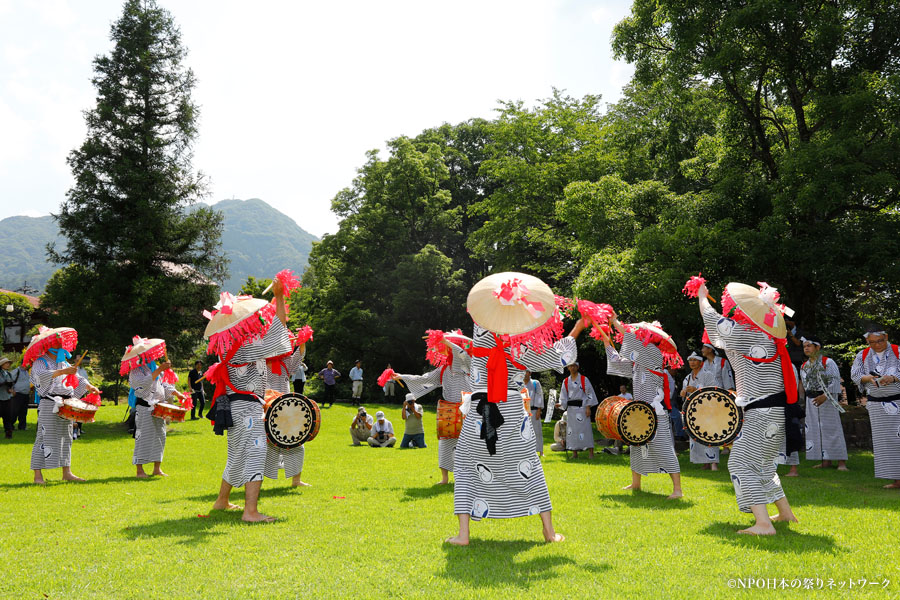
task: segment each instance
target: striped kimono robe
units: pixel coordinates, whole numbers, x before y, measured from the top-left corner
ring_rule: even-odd
[[[670,420],[664,405],[665,388],[663,380],[667,375],[663,369],[663,358],[660,349],[651,343],[646,346],[631,332],[625,331],[620,354],[611,346],[606,346],[608,374],[633,379],[634,402],[642,401],[652,405],[658,417],[658,427],[653,437],[647,444],[632,448],[630,455],[630,464],[633,471],[643,476],[653,473],[680,473],[680,466],[675,452]],[[660,374],[654,374],[651,370]]]
[[[438,388],[442,388],[442,396],[445,401],[457,404],[461,403],[463,391],[469,394],[472,390],[469,375],[471,367],[471,358],[463,349],[451,343],[452,349],[452,364],[445,368],[440,367],[422,375],[400,375],[410,392],[416,400]],[[458,438],[444,439],[439,437],[438,446],[438,467],[450,471],[454,471],[455,461],[455,453],[458,443]]]
[[[73,438],[73,426],[72,422],[57,415],[58,408],[54,398],[60,400],[67,398],[82,398],[87,390],[88,380],[79,376],[79,385],[73,388],[64,384],[65,376],[53,377],[52,372],[70,365],[64,362],[57,363],[54,357],[45,356],[35,360],[32,366],[30,376],[40,400],[36,437],[31,456],[31,470],[71,467],[71,450]]]
[[[743,426],[733,444],[727,465],[735,491],[739,510],[743,512],[751,512],[751,506],[772,503],[785,496],[776,469],[775,461],[785,442],[785,409],[781,407],[745,409]],[[724,317],[709,305],[708,300],[702,299],[701,313],[706,331],[714,346],[724,350],[734,371],[738,406],[744,407],[753,402],[785,391],[780,361],[765,363],[754,362],[744,357],[773,358],[777,353],[774,341],[765,333],[751,330],[746,326]]]
[[[267,446],[262,399],[267,388],[267,370],[266,359],[291,352],[291,344],[288,331],[279,318],[275,318],[264,336],[252,342],[243,344],[237,351],[231,363],[226,365],[228,376],[235,389],[257,396],[253,401],[234,399],[235,392],[228,388],[233,425],[227,429],[227,462],[222,478],[233,487],[241,487],[250,481],[262,481],[266,462]]]
[[[867,403],[866,407],[870,418],[872,432],[874,453],[874,477],[881,479],[900,480],[900,382],[881,386],[871,383],[865,384]],[[880,357],[871,350],[867,353],[863,351],[857,354],[851,369],[851,378],[859,386],[862,376],[875,373],[879,376],[892,375],[900,377],[900,361],[895,354],[896,346],[890,345]]]
[[[560,393],[560,402],[567,415],[566,446],[568,450],[574,451],[594,448],[594,442],[592,424],[587,408],[598,404],[595,392],[589,379],[584,377],[584,389],[582,389],[582,376],[579,372],[574,379],[570,376],[565,378]]]
[[[520,391],[523,385],[524,372],[507,360],[507,399],[496,404],[505,422],[497,429],[496,453],[491,455],[480,435],[483,426],[482,417],[476,410],[475,401],[464,421],[455,456],[454,514],[470,514],[473,521],[485,518],[512,518],[538,514],[552,509],[542,466],[535,452],[534,432],[529,415],[525,412]],[[561,373],[563,368],[577,359],[576,340],[567,336],[539,354],[527,348],[515,360],[534,373],[552,368]],[[488,384],[487,357],[473,356],[470,376],[473,394],[486,393]],[[473,339],[475,348],[493,348],[495,344],[493,333],[475,324]]]
[[[823,393],[820,377],[833,398],[839,399],[841,391],[841,378],[837,364],[831,358],[824,358],[824,367],[822,357],[816,357],[815,361],[806,361],[801,367],[800,371],[806,395],[806,459],[817,461],[847,460],[848,455],[839,411],[831,401],[827,400],[820,406],[816,406],[812,400]]]
[[[530,397],[531,415],[531,420],[535,436],[535,450],[539,453],[543,454],[543,436],[542,423],[541,419],[537,417],[537,409],[545,409],[545,404],[543,396],[543,390],[539,381],[532,379],[523,385],[528,391]]]
[[[134,465],[162,462],[166,440],[166,424],[165,419],[152,416],[153,406],[160,402],[168,401],[173,395],[176,389],[173,385],[162,382],[162,376],[152,377],[153,368],[144,364],[129,371],[129,384],[138,398],[148,403],[150,407],[139,405],[135,406],[135,445],[132,463]]]
[[[690,462],[696,464],[705,464],[718,463],[720,459],[720,448],[717,446],[708,446],[700,443],[691,438],[689,443],[690,445]],[[690,371],[685,378],[683,384],[685,389],[689,386],[697,388],[710,387],[715,386],[722,387],[716,379],[714,371],[705,367],[710,363],[704,360],[704,365],[696,376]]]
[[[264,476],[273,479],[278,479],[279,471],[284,468],[285,478],[292,478],[302,473],[305,455],[305,449],[304,445],[288,449],[279,448],[267,442],[266,460],[264,470]],[[305,353],[298,346],[291,354],[282,361],[280,374],[274,373],[271,367],[267,366],[267,388],[283,394],[291,392],[291,374],[300,369]]]

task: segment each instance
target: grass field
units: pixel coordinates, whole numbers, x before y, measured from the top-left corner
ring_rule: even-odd
[[[473,523],[471,547],[458,549],[441,543],[456,530],[451,486],[434,487],[439,477],[433,411],[426,415],[427,450],[375,449],[351,446],[348,430],[355,409],[337,404],[324,412],[321,433],[308,447],[303,477],[314,487],[294,490],[286,479],[264,482],[260,510],[280,518],[275,524],[243,525],[239,513],[209,513],[225,462],[225,438],[214,436],[206,420],[173,425],[168,439],[163,467],[170,477],[136,480],[131,462],[134,441],[120,425],[124,407],[105,406],[73,449],[73,472],[89,479],[88,483],[61,483],[59,470],[45,472],[47,487],[33,486],[28,468],[36,413],[29,411],[29,429],[0,444],[0,503],[4,520],[0,558],[7,574],[0,578],[0,597],[7,598],[415,598],[654,598],[811,597],[802,580],[811,579],[819,594],[859,597],[897,597],[900,593],[898,550],[900,493],[880,489],[869,452],[851,455],[850,474],[801,468],[802,478],[782,480],[801,524],[778,524],[779,535],[765,539],[733,534],[751,521],[737,510],[727,471],[705,472],[682,456],[684,500],[665,501],[672,485],[665,474],[645,478],[644,491],[633,495],[620,489],[631,480],[627,458],[600,454],[592,461],[549,452],[543,461],[557,529],[568,538],[563,544],[542,544],[538,517]],[[744,577],[777,579],[796,589],[753,591],[730,588]],[[398,432],[403,430],[398,407],[384,407]],[[232,498],[240,504],[244,493],[238,489]]]

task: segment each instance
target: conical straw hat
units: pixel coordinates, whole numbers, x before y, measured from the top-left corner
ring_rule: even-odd
[[[553,291],[543,282],[534,276],[515,272],[504,272],[487,276],[476,284],[469,293],[467,301],[467,309],[471,317],[478,325],[495,333],[503,335],[516,335],[526,333],[543,325],[555,313],[556,307]]]
[[[786,338],[786,326],[782,309],[776,302],[778,298],[777,290],[766,285],[761,289],[741,283],[731,282],[726,286],[722,299],[723,309],[729,313],[728,305],[733,305],[741,312],[757,327],[774,338]],[[734,315],[725,314],[726,318]],[[728,302],[729,297],[734,302]]]

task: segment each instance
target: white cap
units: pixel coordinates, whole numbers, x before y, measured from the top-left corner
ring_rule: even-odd
[[[385,418],[384,412],[382,411],[377,411],[375,416],[377,420],[380,420]]]
[[[407,393],[405,398],[407,402],[408,401],[415,401],[415,396],[411,393]]]

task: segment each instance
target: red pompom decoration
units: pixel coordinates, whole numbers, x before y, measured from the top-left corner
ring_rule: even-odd
[[[554,295],[555,302],[560,311],[564,316],[569,317],[571,316],[571,312],[575,306],[575,301],[567,297],[558,295]]]
[[[377,381],[378,387],[384,387],[388,381],[392,379],[395,374],[393,369],[388,368],[378,377]]]
[[[426,358],[431,365],[437,367],[442,367],[450,364],[450,358],[448,349],[443,342],[445,335],[443,331],[430,329],[426,331]]]
[[[193,402],[191,396],[185,395],[184,399],[179,399],[179,403],[183,409],[190,410],[194,407]]]
[[[603,339],[600,330],[609,334],[609,327],[608,322],[614,312],[610,304],[599,304],[586,300],[580,299],[577,303],[578,311],[584,319],[590,318],[593,326],[589,335],[594,339]]]
[[[700,287],[706,284],[706,280],[702,277],[702,273],[698,273],[698,276],[692,276],[685,284],[682,291],[687,297],[696,298]]]
[[[173,385],[179,381],[177,374],[171,369],[166,369],[162,374],[162,382],[166,384],[171,384]]]
[[[82,399],[85,403],[90,404],[96,406],[101,406],[101,397],[99,393],[92,393],[83,397]]]
[[[296,336],[294,340],[294,345],[297,346],[313,340],[314,330],[308,325],[306,325],[298,330]]]
[[[289,269],[285,269],[275,275],[275,279],[281,282],[284,291],[284,295],[288,296],[294,289],[298,289],[302,287],[299,279],[295,277],[293,271]]]

